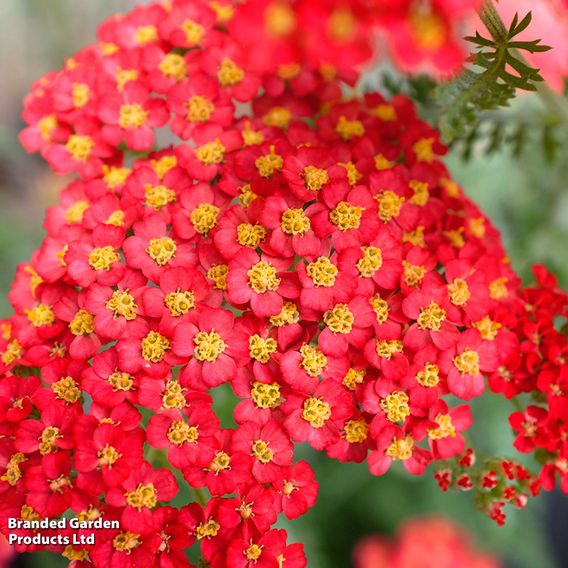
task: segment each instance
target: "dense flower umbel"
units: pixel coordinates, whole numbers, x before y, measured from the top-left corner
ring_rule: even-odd
[[[47,213],[45,241],[29,262],[20,266],[10,295],[15,314],[2,324],[0,342],[0,433],[5,441],[0,452],[0,493],[9,497],[0,504],[0,520],[58,515],[70,509],[83,518],[121,519],[121,531],[106,531],[93,548],[56,550],[71,560],[88,560],[99,566],[187,566],[181,551],[196,542],[210,566],[223,566],[230,550],[230,566],[305,566],[301,545],[286,545],[284,532],[270,528],[280,513],[294,519],[316,503],[317,483],[307,462],[294,462],[293,443],[305,441],[341,461],[368,461],[372,473],[381,474],[398,461],[412,474],[421,474],[432,460],[449,459],[461,452],[471,419],[467,405],[449,406],[448,394],[466,400],[482,394],[485,375],[497,376],[516,353],[518,280],[507,261],[497,231],[450,177],[438,157],[445,152],[436,131],[417,118],[412,103],[400,95],[390,102],[375,94],[349,100],[330,64],[314,70],[313,61],[268,70],[249,61],[253,51],[267,56],[280,35],[298,18],[359,56],[362,48],[350,35],[365,19],[352,20],[358,8],[339,3],[331,13],[331,28],[323,30],[319,3],[305,2],[296,16],[285,3],[263,2],[272,39],[248,52],[226,32],[234,8],[226,1],[176,0],[139,8],[100,26],[98,43],[84,49],[58,73],[44,76],[26,99],[24,116],[29,125],[21,139],[29,151],[40,151],[56,171],[74,171],[80,176],[61,192],[59,204]],[[235,410],[236,429],[221,428],[207,390],[228,382],[241,401]],[[213,498],[177,510],[167,506],[182,479],[201,494],[205,488]],[[148,151],[162,125],[183,140],[160,151]],[[564,447],[548,447],[540,437],[536,443],[558,457],[547,466],[565,474]],[[541,386],[555,394],[565,377],[542,373]],[[258,32],[246,19],[263,13],[235,10],[243,31]],[[542,355],[561,361],[565,350],[554,341]],[[541,353],[523,350],[533,366],[541,363]],[[306,50],[324,49],[326,44],[306,42]],[[152,463],[168,464],[178,477]]]

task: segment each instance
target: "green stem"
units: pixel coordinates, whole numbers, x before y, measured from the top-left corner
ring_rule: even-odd
[[[507,39],[507,30],[492,0],[486,0],[482,6],[478,11],[480,18],[485,25],[495,41],[502,42]]]

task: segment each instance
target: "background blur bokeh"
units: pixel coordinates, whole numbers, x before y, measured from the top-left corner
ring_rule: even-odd
[[[471,531],[481,548],[499,555],[507,566],[518,568],[556,568],[568,565],[568,552],[562,553],[568,521],[568,497],[556,494],[535,500],[522,512],[511,511],[506,527],[499,528],[475,509],[467,494],[443,494],[429,476],[414,480],[396,466],[383,478],[369,476],[366,465],[339,464],[300,447],[303,457],[314,465],[321,487],[317,506],[307,515],[287,526],[292,540],[300,540],[305,543],[312,568],[343,568],[348,566],[351,550],[359,538],[372,533],[392,533],[398,524],[411,516],[429,513],[446,514]],[[124,11],[136,3],[132,0],[0,0],[0,316],[9,316],[10,310],[6,297],[17,264],[28,258],[41,241],[44,210],[55,201],[57,192],[69,179],[53,175],[39,157],[26,155],[16,139],[21,126],[21,100],[33,81],[46,71],[59,68],[64,58],[94,39],[96,24],[112,13]],[[553,163],[548,162],[536,144],[519,159],[514,158],[505,150],[487,157],[481,148],[467,164],[456,154],[450,154],[448,160],[454,176],[486,211],[503,234],[513,264],[523,277],[530,278],[530,264],[542,261],[557,274],[563,287],[568,287],[568,162],[562,155]],[[474,404],[475,428],[474,445],[490,453],[510,455],[512,438],[507,427],[508,402],[489,396]],[[65,565],[49,553],[18,559],[17,565],[47,568]],[[539,101],[526,96],[516,103],[511,115],[538,111]]]

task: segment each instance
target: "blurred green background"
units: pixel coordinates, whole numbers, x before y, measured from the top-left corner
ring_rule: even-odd
[[[370,476],[365,465],[341,465],[300,447],[300,454],[314,465],[321,487],[317,506],[303,518],[285,525],[292,539],[305,542],[312,568],[348,567],[351,548],[360,537],[373,533],[392,533],[398,524],[412,516],[429,513],[447,514],[472,531],[481,548],[499,555],[508,566],[522,568],[549,568],[565,566],[560,560],[553,560],[549,538],[550,531],[566,526],[568,518],[547,513],[549,503],[567,507],[567,497],[558,495],[533,501],[524,512],[510,511],[507,525],[500,529],[476,510],[467,494],[443,494],[431,478],[413,479],[397,467],[381,479]],[[113,13],[126,10],[136,2],[124,0],[0,0],[0,66],[2,81],[0,92],[0,291],[0,316],[9,316],[10,310],[6,297],[17,264],[28,258],[41,241],[44,209],[55,201],[57,192],[69,180],[52,174],[39,157],[26,155],[16,139],[21,126],[21,100],[33,81],[48,70],[60,68],[63,58],[94,39],[97,22]],[[447,160],[455,178],[482,207],[501,231],[514,266],[524,278],[530,278],[530,265],[542,261],[558,275],[563,286],[568,287],[568,192],[565,186],[568,178],[568,164],[561,146],[558,159],[551,163],[543,155],[538,142],[528,146],[521,159],[513,158],[506,149],[486,157],[482,147],[476,149],[468,164],[455,151]],[[489,453],[510,455],[512,437],[505,425],[510,408],[507,402],[486,397],[475,405],[475,442]],[[504,121],[541,112],[540,102],[531,95],[518,100],[512,110],[503,112]],[[65,565],[49,553],[20,559],[18,564],[46,568]]]

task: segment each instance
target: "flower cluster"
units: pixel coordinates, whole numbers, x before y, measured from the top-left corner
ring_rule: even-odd
[[[497,231],[452,179],[439,158],[445,151],[435,130],[417,118],[412,102],[400,95],[389,101],[377,93],[348,97],[345,84],[330,66],[315,68],[309,63],[262,70],[249,61],[250,51],[226,31],[234,10],[229,2],[176,0],[167,4],[152,4],[108,21],[99,28],[99,41],[68,60],[63,70],[40,78],[25,101],[23,142],[28,151],[39,151],[56,172],[78,174],[45,218],[47,237],[29,262],[20,266],[10,295],[15,314],[2,324],[0,343],[0,495],[0,519],[56,517],[70,510],[82,519],[119,519],[122,529],[103,531],[95,546],[48,546],[81,566],[188,566],[184,551],[196,542],[210,567],[304,567],[302,545],[287,544],[285,531],[272,528],[280,513],[293,520],[315,504],[318,484],[308,463],[294,460],[294,444],[304,442],[340,461],[366,461],[372,474],[381,475],[397,460],[412,474],[421,474],[432,460],[449,459],[465,450],[463,433],[472,423],[467,400],[483,394],[485,375],[495,375],[518,349],[511,306],[517,303],[519,283],[506,258]],[[219,422],[209,390],[228,384],[240,400],[234,410],[235,428]],[[193,487],[199,499],[190,503],[178,491]],[[254,44],[252,49],[270,58],[271,44]],[[252,17],[246,4],[234,19]],[[163,149],[155,150],[156,138],[166,141]]]

